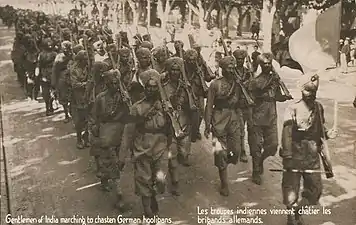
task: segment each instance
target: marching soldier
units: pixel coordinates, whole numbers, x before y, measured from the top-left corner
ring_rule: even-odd
[[[124,128],[124,116],[128,115],[129,109],[123,110],[125,106],[118,91],[119,89],[119,83],[120,75],[118,70],[111,70],[103,73],[103,76],[107,89],[96,96],[92,110],[90,122],[90,130],[93,136],[97,152],[95,154],[98,165],[98,176],[101,180],[101,184],[104,191],[110,191],[109,183],[109,179],[114,180],[117,198],[115,206],[121,210],[126,210],[126,206],[123,202],[122,192],[120,182],[120,174],[124,164],[119,161],[121,139]],[[101,71],[107,70],[108,66],[101,62],[93,64],[98,67],[102,65]]]
[[[88,79],[88,56],[85,50],[81,50],[76,54],[74,58],[74,62],[71,66],[70,70],[70,74],[72,89],[72,100],[71,104],[72,108],[72,115],[77,135],[77,148],[82,149],[85,147],[89,147],[87,120],[88,118],[88,101],[86,91]]]
[[[223,149],[218,149],[214,154],[214,165],[218,168],[221,185],[220,194],[224,196],[228,196],[229,192],[227,176],[227,168],[229,164],[237,164],[239,158],[241,145],[241,110],[238,106],[242,95],[240,87],[238,86],[233,77],[233,73],[236,65],[236,61],[233,57],[229,56],[223,58],[220,62],[220,66],[222,69],[222,74],[223,76],[213,80],[208,90],[207,102],[205,110],[205,123],[206,125],[204,134],[206,138],[209,138],[210,132],[221,144]]]
[[[160,74],[154,70],[147,70],[142,75],[146,78],[144,83],[145,91],[145,98],[135,103],[130,110],[130,117],[125,127],[120,153],[120,162],[123,163],[128,152],[131,148],[135,173],[134,177],[135,183],[135,194],[141,197],[144,212],[144,216],[151,218],[158,214],[159,210],[156,196],[164,192],[165,188],[166,167],[168,163],[163,161],[167,158],[168,146],[168,140],[171,135],[171,123],[163,108],[160,96],[159,85]]]
[[[205,82],[209,82],[212,80],[209,75],[201,66],[198,62],[199,57],[198,52],[194,49],[188,49],[184,55],[185,61],[187,78],[192,86],[193,94],[198,111],[198,118],[194,122],[192,130],[193,131],[192,136],[192,141],[194,142],[201,139],[201,136],[199,128],[201,123],[203,119],[204,109],[204,99],[207,95],[208,88]]]
[[[249,133],[251,132],[250,128],[251,122],[251,109],[248,105],[246,100],[242,94],[242,97],[239,106],[241,109],[242,113],[241,130],[241,150],[240,161],[242,162],[246,162],[248,161],[245,148],[245,125],[247,122],[247,129]],[[244,86],[248,89],[247,85],[249,81],[252,77],[252,75],[249,70],[245,67],[244,68],[245,57],[247,56],[247,52],[243,50],[238,49],[233,52],[234,59],[235,58],[237,63],[236,65],[236,69],[238,74],[242,79],[241,81]]]
[[[319,156],[319,152],[323,147],[323,139],[335,138],[337,134],[336,130],[332,129],[328,130],[324,127],[325,125],[324,110],[322,104],[315,100],[319,84],[319,79],[318,75],[309,76],[305,74],[300,84],[302,95],[303,98],[289,106],[285,112],[284,122],[282,134],[282,147],[279,153],[283,160],[283,167],[284,169],[282,183],[283,201],[288,209],[295,209],[295,215],[288,215],[287,220],[287,225],[300,225],[304,224],[299,210],[303,207],[313,205],[317,205],[322,193],[322,180],[320,170],[321,169]],[[302,197],[298,202],[301,177],[303,177],[304,183],[303,188]],[[295,172],[291,170],[296,170],[300,171],[311,170],[311,173],[299,172]]]
[[[51,78],[53,77],[52,72],[53,65],[56,57],[57,53],[53,51],[51,39],[48,38],[43,40],[43,50],[39,55],[38,65],[39,71],[40,81],[41,79],[42,94],[45,102],[46,108],[46,114],[47,116],[51,115],[54,111],[52,103],[54,99],[51,95],[53,95],[52,91]]]
[[[165,63],[166,61],[169,57],[169,50],[164,46],[158,46],[152,50],[153,59],[153,65],[152,65],[154,69],[160,73],[163,73],[165,69]]]
[[[51,83],[52,81],[52,87],[55,87],[57,96],[60,104],[62,105],[64,110],[65,118],[64,122],[67,123],[69,122],[69,105],[71,98],[71,88],[69,68],[69,64],[73,57],[72,52],[72,43],[68,41],[64,41],[61,45],[62,53],[59,53],[56,57],[53,65]]]
[[[279,83],[278,81],[279,77],[272,69],[272,55],[268,53],[262,53],[260,60],[260,64],[262,71],[258,76],[254,77],[250,80],[249,89],[254,99],[255,104],[252,108],[252,123],[250,128],[252,132],[248,132],[249,138],[250,151],[252,158],[253,167],[252,180],[255,184],[261,185],[262,181],[260,175],[263,174],[263,164],[265,159],[276,154],[278,145],[277,115],[276,102],[283,102],[287,100],[285,96],[282,95]]]
[[[192,121],[191,114],[191,110],[189,105],[188,96],[186,85],[182,81],[182,71],[184,62],[182,58],[176,57],[172,57],[166,61],[166,71],[168,72],[162,74],[162,85],[165,92],[172,105],[173,109],[177,111],[179,117],[178,121],[181,127],[184,128],[184,135],[181,137],[172,137],[172,143],[170,146],[171,157],[169,160],[169,170],[171,178],[172,185],[172,189],[171,191],[173,195],[180,195],[178,188],[178,176],[177,167],[179,163],[185,166],[190,166],[188,159],[191,153],[191,128]]]
[[[39,89],[39,85],[38,78],[35,74],[35,71],[38,60],[38,54],[39,54],[38,50],[35,45],[35,41],[31,35],[30,34],[26,34],[24,38],[24,42],[26,47],[27,47],[24,55],[24,62],[23,60],[26,77],[25,87],[27,96],[31,98],[32,100],[36,100],[38,95]]]

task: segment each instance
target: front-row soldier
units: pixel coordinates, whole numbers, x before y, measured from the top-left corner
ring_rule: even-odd
[[[283,159],[283,164],[284,170],[282,182],[283,199],[284,203],[288,209],[295,209],[295,216],[289,215],[287,219],[287,225],[299,225],[304,224],[298,210],[305,206],[312,205],[317,205],[322,193],[322,180],[320,170],[321,168],[319,156],[319,151],[323,148],[322,141],[323,136],[327,139],[336,137],[337,133],[334,129],[327,130],[324,126],[325,122],[323,106],[316,99],[316,93],[318,89],[319,81],[318,75],[309,76],[305,75],[307,79],[301,82],[302,99],[288,107],[285,114],[282,136],[282,147],[279,154]],[[302,197],[299,201],[299,194],[301,178],[303,176],[303,188]],[[310,173],[305,173],[306,170],[310,170]]]
[[[142,73],[145,78],[144,84],[145,92],[145,97],[141,100],[135,103],[131,108],[129,118],[125,120],[129,122],[125,126],[120,153],[120,165],[124,162],[127,155],[131,149],[133,158],[134,170],[135,192],[141,199],[145,217],[154,217],[158,212],[158,203],[156,197],[157,194],[162,194],[165,190],[165,180],[168,162],[167,163],[169,142],[172,132],[172,128],[170,119],[166,114],[162,103],[159,88],[161,75],[156,70],[149,70]]]
[[[223,76],[216,79],[212,82],[208,90],[207,102],[205,110],[205,122],[206,126],[204,134],[206,138],[209,138],[210,132],[221,144],[224,149],[216,149],[220,151],[214,152],[214,162],[219,171],[221,186],[220,194],[224,196],[228,196],[229,192],[227,176],[227,168],[229,164],[237,164],[239,158],[241,146],[241,127],[240,129],[242,115],[241,110],[238,106],[242,93],[240,88],[234,79],[233,74],[235,69],[236,63],[235,59],[230,56],[222,58],[219,63],[222,70],[222,74]]]
[[[123,211],[127,209],[127,205],[123,203],[120,179],[120,173],[124,165],[119,163],[119,159],[121,139],[125,125],[124,120],[128,113],[128,108],[127,111],[118,90],[119,88],[119,84],[120,74],[118,70],[111,70],[103,73],[103,78],[106,85],[107,89],[97,95],[93,105],[89,123],[91,134],[93,135],[94,145],[96,149],[96,155],[98,170],[98,176],[101,180],[101,184],[104,191],[110,191],[109,180],[113,180],[115,184],[115,189],[117,197],[115,207]]]

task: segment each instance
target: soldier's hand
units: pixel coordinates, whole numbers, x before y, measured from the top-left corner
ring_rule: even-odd
[[[334,128],[330,129],[327,133],[327,137],[331,139],[337,138],[335,137],[338,135],[338,131],[335,129]]]
[[[292,158],[284,158],[282,164],[283,162],[283,168],[286,169],[292,169],[293,165],[293,163]]]

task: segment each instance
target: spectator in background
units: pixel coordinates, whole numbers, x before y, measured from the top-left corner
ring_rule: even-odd
[[[337,66],[341,66],[341,58],[340,60],[341,56],[341,50],[343,46],[344,42],[343,38],[342,40],[341,38],[339,41],[339,49],[337,62]]]
[[[252,37],[250,38],[258,40],[259,37],[260,27],[258,22],[254,21],[251,27],[251,29]]]
[[[256,72],[258,67],[258,60],[257,60],[259,55],[262,54],[258,51],[258,47],[256,44],[254,47],[254,50],[251,55],[252,62],[253,72]]]
[[[351,43],[350,47],[351,51],[350,53],[351,57],[352,66],[355,66],[356,62],[356,50],[355,52],[356,48],[356,42],[354,38],[351,42]]]
[[[344,44],[341,49],[341,51],[340,60],[342,73],[348,73],[348,69],[347,66],[348,68],[347,61],[348,55],[350,55],[350,48],[349,41],[347,40],[345,40]]]

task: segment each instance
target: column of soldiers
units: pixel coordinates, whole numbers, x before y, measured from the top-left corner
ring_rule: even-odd
[[[179,165],[190,166],[191,144],[202,139],[199,129],[203,120],[205,124],[204,136],[208,139],[211,134],[223,147],[214,152],[214,164],[218,170],[221,184],[220,195],[229,197],[229,191],[227,171],[228,165],[247,161],[245,146],[245,127],[247,123],[247,134],[253,166],[252,181],[261,186],[264,162],[268,157],[276,155],[278,143],[276,102],[282,102],[289,99],[280,89],[280,79],[272,66],[272,54],[263,53],[259,58],[259,63],[262,69],[261,75],[255,76],[250,68],[243,65],[248,52],[239,49],[219,60],[219,66],[222,70],[222,76],[217,78],[210,71],[200,53],[201,47],[192,43],[191,48],[184,50],[184,43],[178,39],[174,41],[175,53],[170,52],[165,43],[159,46],[153,46],[149,35],[136,34],[134,47],[130,45],[127,33],[123,31],[115,35],[108,27],[95,25],[88,21],[72,17],[48,16],[43,13],[26,10],[16,10],[7,6],[6,11],[2,9],[2,18],[5,24],[15,23],[16,34],[12,54],[15,72],[28,97],[36,100],[41,86],[47,115],[53,115],[53,100],[58,99],[64,110],[66,124],[72,119],[76,132],[78,149],[89,148],[97,167],[97,176],[101,181],[102,191],[111,191],[110,180],[114,183],[117,196],[115,207],[124,212],[130,207],[124,201],[120,183],[120,177],[128,158],[131,157],[134,165],[135,192],[141,199],[145,217],[154,217],[159,211],[157,196],[165,191],[167,170],[170,177],[172,195],[180,196],[178,171]],[[297,165],[303,170],[313,163],[313,169],[321,167],[315,159],[308,166],[300,162],[299,154],[314,159],[319,157],[312,152],[317,148],[321,147],[319,141],[324,120],[318,122],[317,110],[314,110],[315,97],[318,86],[316,75],[311,80],[307,80],[302,88],[303,99],[291,107],[284,123],[281,154],[285,168],[290,169]],[[285,202],[288,208],[299,208],[307,204],[315,204],[320,197],[321,189],[320,174],[313,174],[304,185],[305,193],[302,203],[297,202],[300,177],[294,176],[292,172],[285,172],[283,179],[283,191]],[[302,224],[301,215],[288,218],[288,224]],[[294,130],[306,121],[309,125],[302,131],[298,131],[298,139],[295,139]],[[331,138],[336,135],[334,130],[327,131],[327,137]],[[300,112],[311,111],[311,117],[306,118]],[[287,195],[294,191],[294,200]],[[310,145],[299,145],[309,141]],[[253,105],[247,100],[251,97]],[[206,82],[211,82],[209,88]]]

